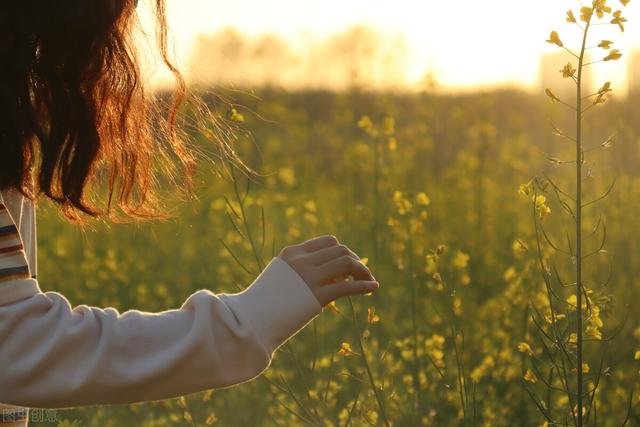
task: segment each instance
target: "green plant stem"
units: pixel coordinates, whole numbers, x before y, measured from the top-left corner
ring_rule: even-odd
[[[583,427],[583,374],[582,370],[583,356],[583,336],[582,299],[583,295],[582,288],[582,166],[583,162],[582,141],[582,83],[585,52],[588,32],[593,14],[592,12],[584,29],[581,49],[579,58],[577,82],[576,129],[576,205],[575,209],[576,219],[576,289],[577,305],[576,309],[577,359],[577,427]]]
[[[418,330],[417,319],[418,315],[417,300],[418,297],[413,275],[413,248],[412,239],[408,239],[408,260],[407,264],[408,276],[408,282],[411,289],[411,310],[413,341],[413,355],[414,359],[413,368],[413,383],[415,390],[415,396],[414,409],[416,413],[416,425],[419,425],[421,421],[422,409],[422,395],[420,385],[420,372],[421,368],[420,363],[420,359],[418,356]],[[411,233],[407,225],[407,234],[411,237]]]
[[[265,266],[260,255],[260,252],[257,248],[253,239],[247,220],[246,212],[245,211],[243,198],[240,195],[239,191],[236,177],[232,166],[231,173],[233,180],[234,191],[241,210],[242,218],[243,223],[247,237],[251,245],[254,256],[260,272],[263,270]]]
[[[379,146],[378,139],[375,135],[373,138],[373,193],[374,200],[373,201],[373,211],[374,215],[373,224],[373,254],[372,265],[377,265],[379,258],[379,235],[378,237],[380,203],[379,186]]]
[[[357,341],[359,345],[361,357],[363,361],[367,375],[372,386],[379,410],[386,427],[390,427],[390,426],[382,400],[380,396],[373,377],[367,358],[363,343],[362,344],[361,332],[358,324],[355,310],[351,296],[347,296],[351,311],[354,328],[356,333]]]
[[[242,237],[249,241],[257,265],[260,271],[264,270],[265,266],[261,253],[254,241],[248,222],[243,198],[240,193],[237,180],[232,165],[231,174],[235,196],[240,208],[240,215],[245,231],[244,236],[237,227],[236,230]],[[311,418],[316,417],[320,419],[320,415],[314,402],[310,395],[308,386],[305,380],[304,375],[297,359],[295,349],[291,346],[290,342],[285,342],[282,347],[287,350],[294,360],[297,369],[300,375],[302,384],[305,390],[306,396],[311,405],[311,410],[305,407],[296,397],[294,392],[291,388],[287,387],[289,393],[296,402]],[[277,396],[269,389],[273,396],[277,399]],[[309,422],[306,418],[299,417],[306,422]],[[238,259],[235,260],[242,265]],[[260,377],[266,379],[266,376]],[[263,220],[263,228],[264,226],[264,218]]]
[[[463,372],[462,367],[462,361],[460,357],[460,353],[458,349],[457,340],[458,333],[455,324],[455,312],[453,306],[453,300],[454,296],[452,295],[452,300],[450,308],[450,326],[451,334],[453,339],[455,356],[456,357],[457,373],[459,393],[461,405],[463,412],[463,417],[466,424],[467,418],[467,413],[466,402],[467,400],[465,390],[466,392],[466,383]]]

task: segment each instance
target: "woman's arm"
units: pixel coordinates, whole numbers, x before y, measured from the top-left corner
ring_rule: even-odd
[[[317,298],[299,274],[280,257],[275,257],[247,289],[237,294],[215,294],[205,288],[193,293],[180,308],[154,313],[130,310],[120,314],[114,307],[105,309],[83,305],[73,308],[64,296],[56,292],[39,292],[29,297],[0,306],[0,402],[26,407],[59,408],[98,404],[119,404],[170,398],[213,388],[227,387],[255,378],[269,366],[275,350],[319,314],[323,310]]]

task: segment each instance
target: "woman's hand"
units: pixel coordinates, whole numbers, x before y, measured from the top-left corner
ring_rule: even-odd
[[[379,284],[366,266],[361,262],[359,257],[345,245],[339,243],[336,237],[331,235],[325,235],[308,240],[300,244],[285,247],[278,256],[289,264],[301,277],[308,285],[322,306],[344,296],[369,293],[377,289]],[[352,276],[354,280],[346,280],[346,276]]]

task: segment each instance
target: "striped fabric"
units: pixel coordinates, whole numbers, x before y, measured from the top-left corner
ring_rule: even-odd
[[[20,279],[32,279],[23,241],[16,224],[4,202],[2,193],[0,193],[0,290],[7,291],[18,298],[27,296],[36,290],[33,284]],[[27,427],[29,418],[29,408],[17,407],[0,403],[0,426],[15,427]],[[16,286],[20,291],[15,291]]]
[[[31,275],[23,243],[15,223],[3,202],[0,198],[0,286],[6,282],[17,279],[30,279]]]

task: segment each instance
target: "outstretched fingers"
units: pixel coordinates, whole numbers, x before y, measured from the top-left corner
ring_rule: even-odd
[[[325,235],[313,238],[304,242],[298,246],[306,252],[314,252],[326,248],[339,245],[338,239],[332,235]]]
[[[338,239],[332,235],[323,235],[306,241],[300,244],[288,246],[281,251],[279,256],[293,268],[307,284],[318,300],[323,306],[343,296],[365,294],[372,292],[378,288],[379,284],[367,266],[360,261],[360,257],[345,245],[339,243]]]
[[[321,283],[326,283],[333,279],[349,276],[352,276],[355,280],[372,281],[376,280],[370,271],[368,267],[358,260],[354,259],[349,255],[345,255],[335,258],[317,268],[317,280]]]
[[[346,246],[341,244],[336,246],[330,246],[316,251],[308,255],[309,259],[314,265],[319,266],[328,262],[334,259],[344,256],[349,256],[358,261],[361,259],[350,249]]]

